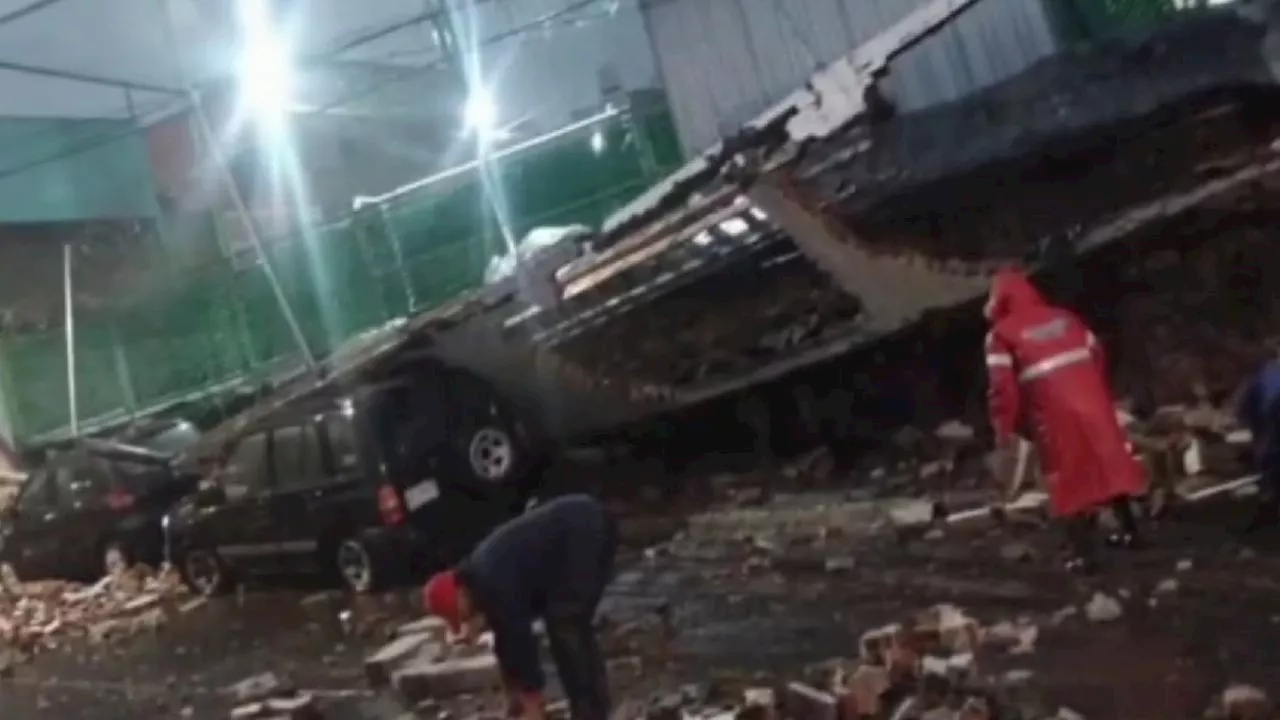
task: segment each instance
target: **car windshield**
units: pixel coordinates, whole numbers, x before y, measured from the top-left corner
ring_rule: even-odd
[[[185,451],[195,444],[200,438],[200,431],[190,422],[182,421],[153,436],[140,440],[139,444],[146,448],[163,455],[173,457]]]
[[[115,460],[110,464],[115,476],[126,483],[135,482],[151,482],[168,480],[174,477],[168,465],[130,460]]]

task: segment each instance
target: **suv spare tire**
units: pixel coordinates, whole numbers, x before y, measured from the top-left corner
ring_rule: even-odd
[[[513,408],[482,380],[460,373],[450,377],[444,393],[447,406],[449,443],[456,463],[473,485],[488,490],[525,490],[527,476],[534,465],[535,452],[526,428]]]
[[[235,584],[229,569],[215,551],[201,548],[193,548],[183,553],[177,563],[179,574],[185,585],[196,595],[202,597],[212,597],[228,592]]]

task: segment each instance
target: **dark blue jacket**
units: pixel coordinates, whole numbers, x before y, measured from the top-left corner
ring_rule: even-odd
[[[495,653],[508,684],[526,691],[542,690],[545,680],[532,627],[534,620],[548,616],[593,614],[609,579],[617,546],[616,528],[611,517],[598,501],[586,495],[569,495],[552,500],[501,526],[479,544],[457,568],[459,582],[470,591],[478,610],[483,613],[494,635]]]
[[[1258,462],[1267,470],[1280,469],[1280,360],[1271,360],[1251,380],[1242,398],[1238,413],[1239,421],[1252,432],[1254,449]]]

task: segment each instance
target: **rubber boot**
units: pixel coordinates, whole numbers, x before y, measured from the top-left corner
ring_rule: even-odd
[[[1280,496],[1264,496],[1255,506],[1250,518],[1245,527],[1245,533],[1253,533],[1280,526]]]
[[[1066,519],[1065,527],[1069,553],[1065,568],[1070,572],[1086,575],[1094,575],[1098,569],[1093,534],[1093,518],[1087,515],[1082,515]]]
[[[1137,522],[1130,499],[1126,497],[1121,497],[1113,500],[1110,506],[1118,524],[1118,529],[1107,537],[1107,544],[1112,547],[1127,549],[1135,549],[1142,546],[1142,539],[1139,533]]]

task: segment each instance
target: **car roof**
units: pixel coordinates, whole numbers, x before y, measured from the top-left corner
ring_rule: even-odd
[[[407,366],[431,356],[435,333],[455,326],[469,318],[513,301],[513,292],[491,293],[481,289],[464,293],[442,306],[405,318],[399,318],[359,334],[342,344],[313,370],[303,367],[290,374],[275,387],[272,393],[241,413],[206,432],[200,441],[186,451],[179,461],[196,464],[219,455],[243,436],[296,422],[307,417],[340,410],[344,400],[366,396],[403,383],[403,373]]]
[[[60,459],[81,455],[85,455],[113,462],[125,462],[161,466],[168,466],[171,461],[171,456],[146,448],[110,440],[91,438],[84,438],[51,452],[47,462],[56,464]]]

